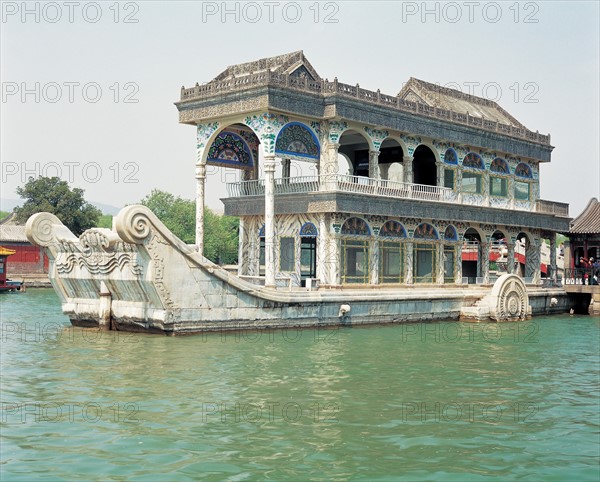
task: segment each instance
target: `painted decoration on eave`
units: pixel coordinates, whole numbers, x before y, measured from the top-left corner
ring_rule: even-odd
[[[313,132],[309,128],[302,124],[297,122],[291,122],[282,128],[277,137],[275,147],[275,154],[281,157],[290,158],[294,158],[318,160],[320,155],[320,149],[318,140]]]
[[[399,222],[391,220],[393,221],[387,221],[381,228],[379,232],[379,236],[385,237],[406,238],[406,232],[403,226]]]
[[[422,239],[435,240],[439,238],[436,230],[431,224],[425,223],[421,223],[415,230],[413,236],[416,239]]]
[[[253,160],[250,148],[244,139],[237,134],[229,131],[222,131],[212,143],[208,152],[207,164],[249,170],[253,168]]]
[[[485,166],[481,157],[481,156],[473,152],[469,152],[463,159],[463,167],[485,170]]]
[[[367,223],[362,219],[355,217],[353,217],[346,220],[343,225],[341,229],[341,234],[346,235],[360,235],[369,236],[371,233],[370,229]]]
[[[448,164],[458,165],[458,157],[455,150],[451,148],[450,148],[448,149],[447,149],[444,155],[444,162]]]
[[[507,162],[503,159],[498,157],[493,160],[490,166],[490,171],[503,174],[510,174],[510,170]]]
[[[532,172],[531,168],[528,164],[521,162],[516,166],[515,171],[515,175],[519,177],[526,178],[532,178]]]

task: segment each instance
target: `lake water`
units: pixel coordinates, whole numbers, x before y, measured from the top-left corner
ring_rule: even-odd
[[[437,323],[355,328],[228,333],[175,338],[71,328],[53,291],[31,289],[25,293],[0,295],[2,328],[1,443],[0,479],[4,482],[46,480],[128,480],[132,481],[243,480],[598,480],[600,428],[599,357],[600,319],[584,316],[540,317],[528,322],[504,324]]]

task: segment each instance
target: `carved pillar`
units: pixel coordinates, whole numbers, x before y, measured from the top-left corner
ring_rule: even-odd
[[[320,281],[321,284],[331,284],[329,265],[330,261],[328,256],[329,236],[328,224],[326,218],[327,214],[318,214],[319,218],[319,226],[317,242],[317,277]]]
[[[436,247],[437,251],[438,264],[437,269],[437,284],[441,285],[445,283],[445,264],[446,258],[444,250],[444,246],[443,242],[439,242]]]
[[[413,156],[403,156],[403,166],[404,182],[409,183],[413,183],[413,160],[414,160]]]
[[[463,174],[462,168],[457,168],[454,170],[455,174],[455,189],[457,192],[457,201],[458,203],[462,203],[462,197],[463,199],[462,190],[462,172]]]
[[[283,159],[281,160],[282,166],[282,178],[284,179],[288,179],[290,178],[290,174],[291,160],[289,159]]]
[[[483,279],[483,284],[489,284],[490,280],[489,271],[490,247],[490,243],[486,241],[481,243],[480,247],[481,259],[481,267],[482,273],[481,275]]]
[[[511,242],[507,242],[507,273],[510,274],[514,274],[515,272],[515,249],[516,245],[515,240],[514,238],[511,238]]]
[[[526,276],[531,277],[533,284],[538,284],[541,278],[540,267],[540,257],[541,244],[539,238],[534,238],[531,242],[527,251],[526,256]]]
[[[320,163],[321,165],[319,171],[321,177],[320,180],[320,190],[334,190],[336,185],[335,180],[335,176],[338,171],[338,155],[339,143],[331,143],[326,145],[326,148],[320,159]]]
[[[549,271],[546,275],[555,282],[557,281],[557,269],[556,246],[556,233],[552,232],[549,239],[550,241],[550,262]]]
[[[369,178],[374,179],[380,179],[380,175],[378,162],[379,152],[378,150],[369,150]]]
[[[275,222],[274,207],[274,190],[275,162],[274,156],[265,156],[264,164],[265,180],[265,286],[275,286],[275,242],[274,227]]]
[[[436,185],[442,187],[444,187],[444,163],[442,162],[436,162],[437,174],[437,180]]]
[[[239,220],[238,252],[238,275],[247,275],[248,273],[249,250],[248,237],[248,233],[246,232],[245,221],[244,217],[240,217]]]
[[[413,251],[414,243],[408,241],[405,245],[406,249],[405,275],[406,284],[412,285],[414,283],[413,270],[413,265],[414,253]]]
[[[201,163],[196,165],[196,227],[195,240],[196,248],[199,254],[203,255],[204,235],[204,215],[205,193],[206,164]]]
[[[370,276],[369,282],[374,285],[379,283],[379,259],[380,253],[379,248],[379,244],[375,238],[370,239],[370,261],[369,259],[370,267]]]
[[[455,245],[454,254],[455,252],[454,268],[455,284],[462,284],[462,243],[458,243]]]
[[[490,178],[489,171],[486,169],[483,174],[482,180],[483,184],[484,204],[484,206],[489,206],[490,204]]]
[[[515,205],[515,197],[514,186],[515,180],[514,175],[511,175],[508,179],[508,185],[507,185],[509,201],[509,207],[510,209],[514,209]]]

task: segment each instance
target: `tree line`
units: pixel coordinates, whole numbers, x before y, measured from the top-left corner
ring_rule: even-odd
[[[25,223],[30,216],[39,212],[49,212],[56,215],[77,237],[86,230],[93,227],[103,227],[110,228],[112,224],[112,216],[104,214],[84,198],[84,190],[77,188],[70,188],[67,182],[57,177],[30,177],[27,183],[15,191],[24,201],[23,205],[15,208],[17,222]],[[164,191],[154,189],[139,202],[148,207],[165,225],[174,234],[187,244],[195,244],[195,228],[196,206],[195,201],[184,199]],[[237,264],[239,218],[220,215],[205,207],[204,232],[204,256],[214,262],[224,264]]]

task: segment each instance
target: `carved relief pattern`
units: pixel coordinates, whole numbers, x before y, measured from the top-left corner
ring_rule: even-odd
[[[122,270],[128,267],[133,275],[138,276],[142,274],[143,268],[137,262],[138,251],[137,246],[122,242],[115,233],[107,230],[103,232],[95,229],[89,229],[80,236],[79,241],[64,241],[60,243],[59,255],[56,262],[56,268],[59,274],[68,274],[77,266],[95,275],[106,275],[118,268]]]
[[[219,122],[211,122],[213,123],[199,124],[197,128],[197,164],[201,163],[202,156],[208,140],[212,135],[219,127]]]
[[[406,153],[410,156],[413,156],[415,150],[421,143],[422,142],[420,137],[416,137],[408,136],[404,134],[403,134],[399,136],[405,144],[408,152]]]
[[[339,142],[340,137],[343,132],[348,128],[348,124],[346,122],[334,121],[329,121],[329,142],[334,144]]]
[[[275,149],[275,140],[280,129],[289,122],[289,118],[284,115],[279,115],[268,113],[264,113],[261,115],[257,115],[249,116],[244,119],[245,124],[252,128],[259,135],[264,151],[265,155],[274,155]]]
[[[365,125],[364,130],[371,139],[375,150],[379,150],[382,142],[389,136],[389,132],[386,130],[373,129]]]
[[[525,319],[527,315],[529,302],[526,289],[522,281],[518,280],[514,277],[510,277],[507,281],[501,288],[498,297],[496,311],[496,317],[497,321],[505,321],[510,320]]]

